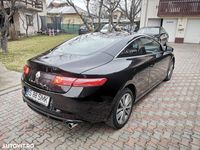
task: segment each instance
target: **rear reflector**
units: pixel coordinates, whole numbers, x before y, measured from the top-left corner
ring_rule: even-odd
[[[92,79],[84,78],[72,78],[68,77],[56,76],[53,81],[53,84],[56,85],[67,86],[82,87],[90,87],[101,86],[108,80],[105,78],[90,78]]]
[[[23,69],[23,71],[24,75],[28,75],[30,71],[30,70],[29,66],[25,65]]]

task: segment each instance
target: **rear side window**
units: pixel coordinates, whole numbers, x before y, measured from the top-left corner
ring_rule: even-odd
[[[138,39],[134,41],[130,44],[120,53],[118,57],[130,57],[135,56],[147,54],[146,53],[144,46],[140,40],[141,39]]]
[[[159,44],[153,40],[149,38],[141,38],[141,41],[145,48],[146,53],[149,54],[157,52],[160,52],[161,51],[161,47],[160,44]]]

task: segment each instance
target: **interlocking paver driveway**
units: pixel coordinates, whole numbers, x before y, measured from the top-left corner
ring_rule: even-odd
[[[39,115],[28,108],[25,103],[23,103],[20,90],[19,90],[0,96],[0,147],[2,144],[15,143],[21,143],[25,144],[30,143],[34,143],[36,149],[96,149],[156,149],[200,149],[200,45],[183,45],[173,44],[175,48],[176,62],[176,66],[173,77],[171,81],[162,83],[134,106],[132,115],[127,125],[123,129],[116,131],[103,124],[90,124],[84,123],[70,130],[61,122],[50,119]]]

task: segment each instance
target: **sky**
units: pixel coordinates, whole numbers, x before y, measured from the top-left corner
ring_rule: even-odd
[[[86,9],[84,4],[83,0],[73,0],[75,4],[79,7],[83,9]],[[52,1],[54,0],[45,0],[47,1],[47,5]],[[61,1],[62,2],[66,0],[55,0],[57,1]]]

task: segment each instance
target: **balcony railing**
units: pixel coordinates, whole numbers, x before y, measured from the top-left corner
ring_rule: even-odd
[[[25,4],[27,6],[31,6],[33,8],[39,9],[43,9],[43,5],[42,1],[36,0],[19,0],[20,2]]]
[[[160,0],[159,5],[158,12],[158,16],[160,17],[164,17],[164,16],[168,17],[179,16],[200,16],[200,0]]]
[[[34,9],[40,11],[44,10],[43,9],[43,4],[42,0],[17,0],[16,2],[16,6],[24,6],[30,9]],[[4,2],[5,3],[10,1],[12,0],[3,0]],[[9,7],[9,2],[8,5],[5,5]]]

